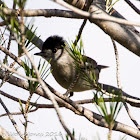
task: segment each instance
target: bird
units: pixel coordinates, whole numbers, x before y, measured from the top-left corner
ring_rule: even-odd
[[[98,65],[96,61],[89,57],[84,55],[82,55],[82,57],[84,61],[78,60],[80,61],[76,61],[72,56],[72,53],[67,44],[66,40],[63,39],[63,37],[57,35],[53,35],[53,36],[48,37],[43,44],[41,52],[33,54],[43,57],[46,61],[50,62],[51,67],[52,71],[52,74],[56,81],[64,88],[68,90],[72,84],[73,83],[74,83],[71,90],[71,93],[76,92],[80,92],[88,90],[91,90],[95,88],[95,82],[98,83],[100,71],[105,68],[108,68],[108,66],[100,65]],[[91,79],[91,74],[95,79],[94,81],[92,77]],[[75,84],[74,82],[75,80]]]

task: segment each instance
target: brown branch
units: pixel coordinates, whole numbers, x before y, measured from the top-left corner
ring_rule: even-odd
[[[11,121],[17,132],[22,139],[24,139],[23,135],[22,134],[17,125],[17,124],[13,118],[11,114],[10,116],[10,113],[8,109],[5,105],[3,101],[2,101],[0,97],[0,102],[3,107],[7,113],[9,118]]]
[[[72,139],[70,140],[75,140],[75,139],[71,132],[68,128],[64,121],[59,109],[59,106],[55,98],[55,97],[48,87],[47,87],[45,83],[41,78],[39,72],[34,63],[33,60],[29,54],[26,48],[24,47],[26,46],[22,46],[22,48],[27,57],[30,61],[32,65],[33,69],[34,68],[38,81],[42,87],[45,92],[45,93],[51,101],[53,103],[55,111],[56,111],[58,118],[60,122],[64,129],[70,137]]]
[[[60,17],[71,18],[75,18],[80,19],[84,18],[84,17],[75,13],[71,11],[64,10],[54,9],[40,9],[36,10],[24,10],[24,16],[27,17],[31,17],[38,16],[36,17],[43,16],[48,18],[51,17]],[[16,13],[16,10],[8,9],[9,8],[4,8],[4,13],[10,16],[11,13],[14,14]]]
[[[53,94],[57,95],[59,98],[60,98],[67,102],[68,103],[69,103],[80,113],[84,116],[90,121],[95,124],[100,126],[103,127],[109,128],[108,124],[104,122],[103,117],[93,112],[92,112],[89,110],[76,104],[70,99],[65,96],[64,96],[61,94],[57,92]],[[138,130],[137,132],[139,133],[135,133],[135,131],[132,132],[132,131],[128,133],[129,130],[127,129],[128,130],[124,132],[128,132],[126,133],[130,135],[130,133],[133,134],[134,137],[139,137],[140,139],[140,133]],[[117,130],[116,127],[118,128],[117,125],[118,127],[118,122],[116,120],[115,122],[115,126],[114,124],[113,130]],[[126,124],[125,128],[128,128]],[[119,124],[122,125],[120,122]]]
[[[24,75],[18,72],[12,68],[9,68],[7,65],[3,64],[0,60],[0,65],[4,68],[8,70],[8,71],[16,74],[28,80],[34,81],[38,81],[37,80],[36,78],[32,78]]]
[[[86,24],[87,20],[88,19],[84,19],[84,20],[80,28],[76,39],[74,43],[75,47],[77,44],[77,43],[79,40],[81,36],[83,30]]]
[[[58,0],[54,0],[55,2],[67,8],[80,15],[85,17],[86,18],[90,19],[91,20],[97,20],[101,21],[102,20],[107,21],[111,21],[117,23],[128,25],[140,26],[140,23],[131,21],[127,21],[127,20],[114,17],[110,16],[107,14],[102,14],[102,15],[99,13],[104,11],[101,11],[101,8],[99,12],[99,7],[98,9],[98,13],[95,12],[97,9],[97,6],[95,11],[94,9],[94,12],[92,10],[92,12],[87,12],[79,9],[75,7],[70,5],[67,3],[63,1]],[[90,11],[91,11],[91,7],[90,9]],[[90,6],[92,7],[93,5]]]
[[[0,139],[3,140],[17,140],[9,134],[4,128],[3,129],[1,125],[0,128]]]
[[[8,80],[8,82],[12,84],[25,89],[28,90],[28,82],[27,82],[16,77],[12,75],[9,75],[6,80]],[[124,100],[130,104],[135,107],[140,107],[140,99],[136,97],[134,97],[128,94],[123,91],[121,91],[123,95],[125,98],[122,99]],[[114,91],[114,96],[115,94],[117,95],[120,91],[121,90],[117,88],[109,85],[103,84],[99,84],[104,90],[109,91],[109,92]],[[48,98],[44,93],[42,89],[40,88],[38,88],[36,92],[37,93],[42,96]],[[5,72],[2,70],[0,70],[0,79],[3,79],[5,75]],[[46,83],[48,87],[51,91],[52,92],[54,93],[58,91],[54,90],[51,86]],[[113,95],[112,93],[111,95],[107,95],[109,96]]]
[[[122,89],[121,88],[120,75],[120,69],[119,56],[117,48],[115,41],[111,38],[114,48],[115,55],[116,61],[116,76],[118,88]]]
[[[55,0],[60,4],[72,10],[78,14],[80,14],[83,16],[88,17],[91,23],[94,23],[101,28],[104,32],[110,36],[119,43],[132,52],[139,56],[140,56],[140,45],[139,47],[140,41],[140,33],[132,26],[128,26],[120,25],[127,22],[124,17],[119,14],[119,13],[115,11],[112,15],[113,16],[108,15],[102,7],[106,7],[105,6],[102,0],[96,0],[99,2],[93,2],[89,9],[89,12],[91,13],[86,12],[65,3],[63,1]],[[73,1],[67,0],[70,3]],[[115,17],[120,17],[116,19]],[[113,20],[108,20],[111,19]],[[119,23],[121,24],[118,24]]]
[[[83,19],[88,18],[93,20],[97,19],[95,20],[103,20],[110,21],[122,24],[129,25],[140,26],[140,23],[135,22],[131,21],[127,21],[127,20],[114,17],[112,17],[106,14],[106,16],[104,13],[104,16],[100,16],[97,14],[92,13],[92,14],[88,12],[84,11],[81,10],[61,1],[61,2],[58,0],[56,0],[56,2],[65,7],[70,9],[71,10],[73,11],[60,10],[56,9],[48,9],[32,10],[24,10],[24,16],[28,17],[33,16],[41,16],[50,17],[54,16],[59,17],[72,18]],[[5,14],[10,16],[12,14],[16,14],[17,10],[13,10],[8,8],[2,8],[2,10]]]
[[[18,98],[10,95],[0,90],[0,94],[14,101],[19,102],[19,100],[24,104],[26,104],[26,101]],[[54,108],[54,105],[52,104],[39,104],[35,102],[36,103],[32,102],[29,102],[29,104],[37,108]],[[96,101],[93,99],[85,99],[83,100],[79,100],[73,102],[76,104],[86,104],[93,103]],[[110,102],[110,98],[103,98],[104,102]],[[59,104],[59,107],[65,107],[63,103],[63,105],[61,104]],[[114,102],[118,100],[117,98],[113,100]]]
[[[130,118],[137,128],[140,130],[140,126],[136,120],[133,116],[127,104],[125,102],[124,104],[125,108]]]
[[[75,113],[79,115],[83,115],[84,116],[93,123],[94,123],[99,126],[106,127],[107,127],[103,121],[102,123],[103,119],[102,116],[99,115],[83,107],[79,106],[77,105],[77,103],[75,107],[75,103],[71,100],[65,97],[66,99],[69,103],[68,103],[65,101],[61,99],[56,96],[55,97],[58,103],[73,111]],[[137,138],[140,138],[139,135],[139,131],[131,127],[126,125],[119,122],[115,122],[115,126],[114,126],[113,130],[120,131]],[[25,81],[18,78],[15,78],[17,77],[11,75],[11,76],[7,77],[9,78],[9,81],[8,82],[15,85],[28,90],[28,82]],[[47,98],[46,94],[45,94],[41,88],[38,88],[36,91],[37,94],[43,96],[45,98]],[[63,98],[63,95],[59,93],[49,86],[49,88],[51,91],[61,95]],[[0,77],[1,77],[3,73],[4,74],[1,70],[0,73]],[[78,111],[77,108],[77,106],[78,107]]]
[[[14,101],[19,102],[19,100],[24,104],[26,104],[26,101],[16,97],[10,95],[0,90],[0,94]],[[54,108],[53,104],[39,104],[35,102],[36,103],[32,102],[29,102],[29,104],[37,108]],[[89,100],[85,101],[77,101],[82,104],[86,102],[88,103],[92,100]],[[62,107],[65,107],[63,106],[62,105],[61,103],[61,106]],[[76,103],[77,103],[77,102],[76,101]]]
[[[5,54],[9,56],[14,60],[21,66],[23,66],[23,62],[20,58],[15,56],[15,55],[5,48],[0,45],[0,50],[4,52]]]
[[[14,113],[10,113],[10,115],[23,115],[23,113],[21,112],[12,112]],[[38,108],[36,108],[31,110],[27,113],[31,113],[34,112],[38,110]],[[3,117],[8,115],[6,112],[5,114],[1,114],[0,117]]]
[[[114,40],[112,38],[112,41],[114,48],[116,59],[116,69],[117,73],[116,71],[117,82],[118,88],[122,89],[121,88],[120,75],[120,67],[119,60],[119,56],[118,52],[117,47]],[[140,127],[136,120],[134,118],[130,111],[130,109],[129,109],[127,104],[125,103],[127,102],[123,102],[123,104],[129,116],[132,121],[140,131]]]
[[[37,108],[54,108],[54,105],[52,104],[39,104],[35,102],[34,104],[34,102],[30,102],[30,106],[31,105]],[[76,104],[86,104],[93,103],[96,101],[93,99],[85,99],[83,100],[72,101]],[[19,102],[19,99],[19,98],[12,96],[0,90],[0,94],[14,101]],[[111,99],[109,98],[103,98],[104,102],[110,102]],[[26,101],[21,99],[20,100],[23,104],[26,104]],[[61,104],[59,104],[59,107],[65,107],[63,103],[63,105]],[[113,101],[115,101],[113,102],[118,101],[118,98],[115,99],[115,97]]]
[[[97,7],[96,5],[92,5],[90,9],[91,14],[89,15],[93,15],[94,19],[90,18],[90,21],[96,24],[100,27],[109,35],[115,40],[128,49],[139,56],[140,56],[140,46],[139,48],[140,40],[140,36],[137,30],[131,26],[122,26],[116,23],[113,23],[116,22],[116,19],[113,20],[115,22],[108,21],[105,21],[108,20],[101,17],[106,17],[110,18],[110,15],[108,15],[102,10],[98,8]],[[36,43],[35,40],[37,40],[37,37],[35,37],[32,42],[38,47],[41,49],[43,43],[42,40],[39,39]],[[124,18],[121,15],[117,14],[117,17]],[[98,13],[94,12],[92,11],[98,11]],[[75,18],[78,18],[80,17],[76,17],[76,15],[75,14]],[[112,15],[114,16],[114,12]],[[119,30],[119,32],[117,31],[115,30]],[[62,15],[65,13],[63,12],[64,13],[60,15]],[[124,20],[127,22],[129,21]],[[100,19],[100,20],[98,20],[96,19]],[[103,20],[101,20],[101,19],[105,19]],[[121,20],[123,19],[118,19]],[[64,15],[63,17],[65,17]],[[81,18],[83,18],[82,16]],[[112,18],[114,18],[113,16]],[[27,28],[26,30],[28,30]],[[129,43],[128,41],[129,39]],[[53,9],[52,10],[53,12]],[[116,11],[115,12],[116,14]],[[53,14],[52,15],[53,17]]]

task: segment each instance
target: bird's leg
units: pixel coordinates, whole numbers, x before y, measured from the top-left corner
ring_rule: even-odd
[[[68,96],[70,94],[69,98],[70,97],[74,95],[73,94],[72,90],[76,83],[79,77],[79,74],[77,74],[74,79],[73,82],[72,81],[69,87],[66,92],[67,93],[65,93],[62,95]]]

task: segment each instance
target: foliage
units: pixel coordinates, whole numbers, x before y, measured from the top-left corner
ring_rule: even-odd
[[[39,70],[40,76],[43,80],[45,80],[51,72],[51,70],[49,73],[49,68],[48,67],[49,63],[48,63],[44,60],[43,64],[40,58],[40,60],[38,64],[37,69]],[[30,62],[27,60],[29,59],[25,59],[25,62],[23,63],[23,67],[25,71],[26,76],[27,76],[31,78],[37,78],[36,74],[35,73],[34,69]],[[37,86],[38,88],[40,84],[38,83],[40,82],[32,81],[28,80],[29,86],[30,93],[31,91],[33,93],[37,88]]]

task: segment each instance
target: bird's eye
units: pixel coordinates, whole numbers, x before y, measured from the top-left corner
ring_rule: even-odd
[[[58,52],[57,51],[57,49],[55,48],[51,51],[54,53]]]

